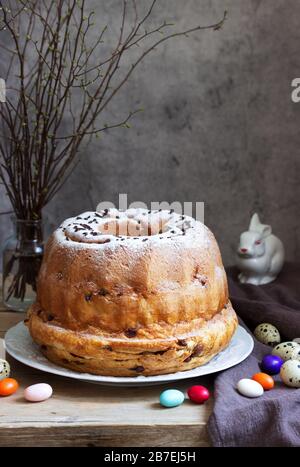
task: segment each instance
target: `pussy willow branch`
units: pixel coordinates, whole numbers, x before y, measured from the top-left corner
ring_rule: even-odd
[[[158,0],[149,0],[147,8],[140,12],[136,0],[120,0],[120,15],[119,32],[110,51],[103,45],[109,29],[106,24],[92,41],[89,34],[96,28],[93,22],[94,12],[87,12],[86,0],[56,0],[52,1],[38,0],[0,0],[0,48],[3,62],[7,64],[7,102],[0,105],[0,113],[3,139],[0,144],[0,179],[4,185],[14,210],[19,218],[39,219],[43,207],[51,200],[69,175],[74,165],[80,144],[86,136],[99,135],[104,131],[122,126],[129,127],[129,121],[138,110],[132,110],[118,121],[105,123],[104,114],[111,102],[128,81],[137,67],[149,54],[166,41],[202,30],[219,30],[225,22],[226,14],[217,23],[206,26],[197,26],[184,31],[166,31],[174,26],[166,20],[151,28],[148,24]]]

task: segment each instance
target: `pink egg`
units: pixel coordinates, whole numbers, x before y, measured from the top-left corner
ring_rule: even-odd
[[[40,384],[35,384],[28,387],[24,390],[24,397],[27,401],[34,402],[39,402],[44,401],[50,398],[53,392],[52,388],[49,384],[43,383],[38,383]]]

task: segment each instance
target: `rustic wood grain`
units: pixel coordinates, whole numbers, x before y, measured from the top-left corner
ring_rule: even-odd
[[[209,445],[206,429],[206,424],[212,409],[212,400],[202,406],[197,406],[188,401],[178,407],[171,409],[162,409],[158,403],[159,394],[164,388],[175,387],[185,392],[191,382],[187,380],[179,383],[136,388],[107,387],[73,380],[41,372],[25,366],[6,355],[11,364],[12,374],[20,383],[20,388],[15,395],[0,399],[0,446],[79,446],[132,447],[136,446],[169,447],[183,446],[192,447]],[[39,382],[47,382],[52,385],[54,392],[52,398],[41,403],[29,403],[24,400],[22,395],[25,387]],[[0,333],[2,337],[7,329],[24,318],[24,314],[5,311],[0,305]],[[4,357],[3,339],[0,339],[0,358]],[[211,385],[211,379],[201,377],[201,384]],[[197,380],[193,380],[193,384],[197,384]]]
[[[9,428],[1,431],[0,447],[11,447],[13,442],[13,447],[21,447],[25,446],[30,447],[54,447],[58,446],[71,447],[181,447],[207,447],[208,445],[205,430],[202,426],[187,426],[181,425],[171,430],[168,425],[153,427],[150,430],[148,425],[137,426],[127,425],[117,427],[93,425],[77,425],[73,424],[72,426],[35,427],[33,436],[33,430],[29,427]]]

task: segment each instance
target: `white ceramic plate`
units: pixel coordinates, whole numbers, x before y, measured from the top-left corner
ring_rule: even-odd
[[[75,379],[105,385],[113,385],[130,386],[151,385],[164,383],[206,375],[227,369],[243,361],[252,351],[254,343],[252,338],[248,332],[243,328],[239,326],[228,347],[206,364],[192,370],[170,374],[154,376],[121,377],[103,376],[99,376],[86,373],[78,373],[58,366],[50,362],[40,353],[39,348],[32,340],[26,326],[21,322],[8,330],[5,336],[5,348],[8,353],[17,360],[24,364],[42,371]]]

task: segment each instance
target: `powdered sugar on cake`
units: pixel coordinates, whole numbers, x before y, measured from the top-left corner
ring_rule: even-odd
[[[129,209],[125,211],[120,211],[116,209],[107,209],[96,212],[86,212],[75,217],[65,220],[57,230],[54,235],[59,243],[66,243],[69,247],[78,248],[114,248],[125,243],[130,243],[130,247],[139,249],[146,246],[163,242],[166,243],[177,241],[185,243],[189,245],[195,241],[205,243],[209,246],[210,241],[207,228],[202,223],[197,221],[191,217],[177,214],[172,210],[165,210],[151,211],[140,209]]]

